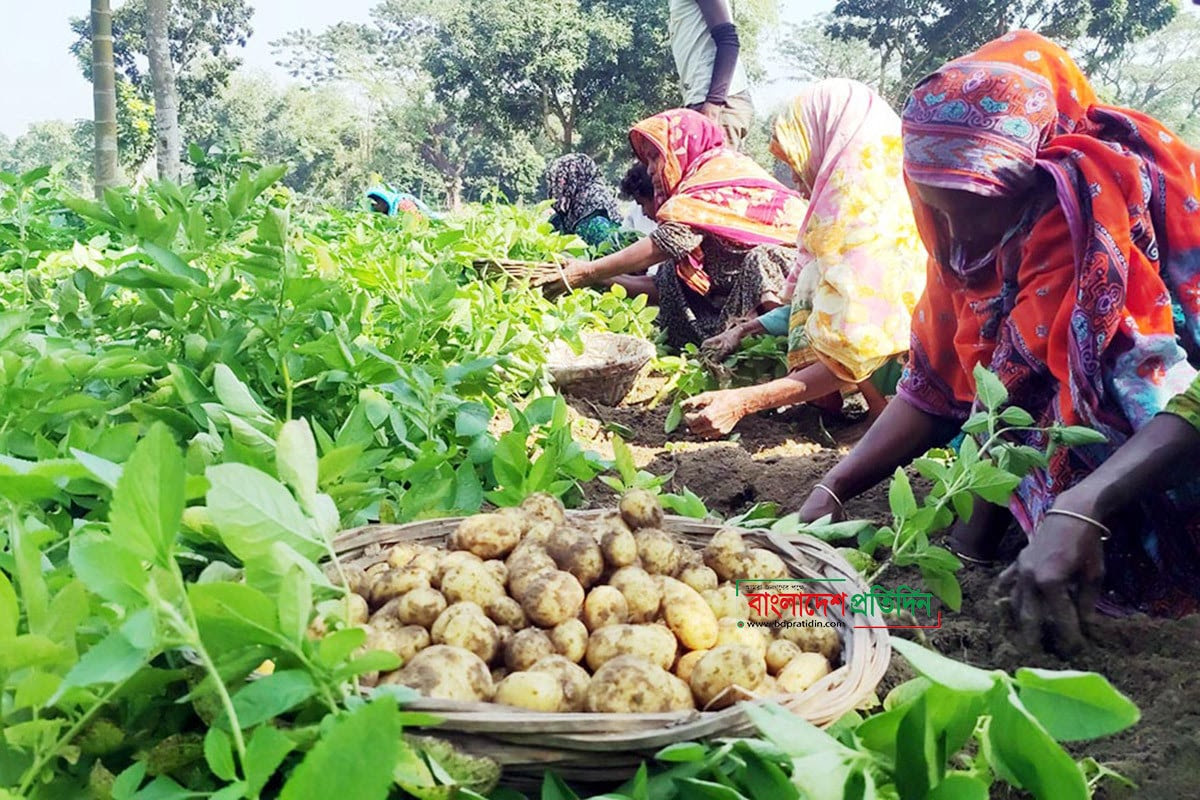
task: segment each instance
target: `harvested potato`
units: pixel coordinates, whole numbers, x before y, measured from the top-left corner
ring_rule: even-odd
[[[430,547],[427,547],[421,551],[406,565],[406,569],[422,572],[431,577],[436,574],[441,560],[445,555],[444,551]]]
[[[380,683],[404,685],[417,690],[426,697],[460,701],[489,701],[494,690],[490,671],[484,661],[468,650],[447,645],[434,645],[420,651],[401,669],[384,676]]]
[[[803,652],[798,645],[791,641],[783,639],[777,639],[768,646],[766,656],[767,671],[772,675],[777,675],[797,656]]]
[[[642,567],[651,574],[673,575],[679,570],[681,546],[672,536],[658,529],[646,528],[634,534]]]
[[[351,592],[365,596],[369,594],[367,574],[365,568],[346,565],[341,568],[345,576],[345,582],[335,566],[327,565],[323,570],[328,580],[334,585],[339,586],[343,585]]]
[[[628,605],[623,594],[613,586],[603,585],[594,588],[588,593],[584,606],[582,619],[588,631],[594,631],[607,625],[622,624],[628,622],[629,616]]]
[[[496,581],[481,560],[473,563],[467,562],[454,567],[445,572],[440,589],[449,603],[472,602],[481,607],[486,607],[492,600],[506,596],[503,585]]]
[[[573,575],[585,589],[590,588],[599,580],[604,570],[604,560],[600,547],[595,541],[592,535],[582,530],[562,527],[544,546],[546,552],[560,569]]]
[[[705,552],[747,552],[749,549],[745,542],[740,529],[734,528],[723,528],[711,537],[705,548]]]
[[[624,624],[600,628],[589,636],[586,658],[587,666],[594,672],[610,660],[621,655],[635,655],[665,669],[669,669],[674,662],[678,647],[675,637],[667,627],[653,624],[634,625]]]
[[[564,704],[563,688],[557,677],[551,674],[525,671],[511,673],[496,686],[493,701],[499,704],[536,711],[549,712],[559,711]]]
[[[513,522],[520,528],[522,537],[526,534],[536,520],[519,507],[505,507],[497,510],[496,513],[509,519]]]
[[[714,570],[702,564],[684,567],[678,574],[678,579],[698,592],[716,590],[720,582]]]
[[[705,567],[702,554],[698,551],[693,549],[682,541],[677,540],[679,559],[679,567],[674,577],[678,577],[684,570],[696,567]]]
[[[588,711],[606,713],[656,713],[694,709],[691,693],[682,681],[659,666],[637,656],[623,655],[608,661],[596,672],[589,684],[586,697],[586,707]]]
[[[749,551],[749,555],[752,561],[751,572],[747,577],[757,580],[780,580],[789,578],[790,574],[786,564],[780,556],[773,552],[764,548],[754,548]]]
[[[757,610],[746,600],[747,604],[750,608],[749,615],[750,620],[759,623],[769,623],[780,620],[783,616],[792,614],[790,609],[785,611],[781,608],[772,609],[768,601],[761,601],[756,603],[761,610]],[[750,594],[774,595],[783,593],[781,589],[775,588],[770,584],[755,586],[742,582],[740,589],[744,597]]]
[[[690,684],[690,678],[696,664],[702,658],[710,651],[706,650],[694,650],[684,653],[677,661],[675,667],[674,674],[682,680]]]
[[[418,625],[429,628],[447,608],[448,604],[444,596],[436,590],[427,587],[414,589],[398,599],[396,617],[403,625]]]
[[[766,674],[764,661],[753,649],[739,645],[723,645],[713,649],[697,662],[690,676],[690,685],[698,706],[705,709],[721,708],[731,704],[735,698],[728,696],[716,700],[731,687],[736,686],[752,692],[760,685]]]
[[[831,662],[836,662],[841,653],[842,642],[837,630],[833,628],[796,626],[779,628],[776,634],[777,638],[795,643],[803,652],[818,653]]]
[[[405,569],[390,569],[368,580],[369,601],[373,607],[378,608],[395,598],[399,597],[415,589],[430,586],[428,576],[422,571]]]
[[[739,594],[734,584],[730,583],[721,584],[717,589],[702,592],[702,596],[718,618],[729,618],[746,620],[750,619],[750,608],[745,596]]]
[[[755,693],[761,697],[770,697],[779,695],[784,693],[780,689],[777,678],[768,674],[758,688]]]
[[[575,663],[579,663],[585,657],[588,640],[588,630],[580,619],[570,619],[556,626],[551,630],[549,635],[557,653],[567,658]]]
[[[765,660],[771,640],[764,629],[748,626],[741,620],[730,618],[722,618],[719,622],[719,628],[718,645],[740,645],[748,647],[760,655]]]
[[[711,545],[705,549],[703,556],[705,564],[713,570],[721,581],[734,581],[757,577],[752,574],[755,564],[754,558],[746,551],[724,550],[711,550]]]
[[[430,631],[434,644],[447,645],[464,649],[473,653],[485,662],[491,662],[495,657],[499,647],[500,637],[498,629],[477,604],[470,602],[460,602],[449,606],[436,620]]]
[[[602,534],[600,546],[606,564],[613,569],[617,569],[637,563],[638,553],[637,543],[632,532],[621,522],[621,528],[610,528]]]
[[[387,561],[382,561],[368,566],[364,571],[364,575],[367,582],[381,574],[393,568]]]
[[[562,525],[566,520],[565,510],[562,503],[554,496],[544,493],[539,493],[528,496],[521,504],[521,508],[530,518],[549,522],[555,525]]]
[[[661,591],[655,580],[642,567],[630,566],[618,570],[609,578],[609,585],[619,590],[626,600],[630,623],[648,623],[658,616],[662,600]]]
[[[519,630],[526,627],[527,623],[524,611],[516,600],[506,595],[501,595],[492,598],[483,607],[486,614],[492,621],[501,626],[507,626],[515,630]]]
[[[507,647],[508,643],[515,634],[516,631],[511,627],[506,625],[497,625],[497,631],[499,639],[499,644],[500,652],[504,652]]]
[[[367,650],[386,650],[397,654],[402,659],[402,665],[407,663],[419,652],[432,644],[429,632],[422,627],[413,625],[396,628],[390,627],[381,628],[367,625],[367,641],[363,647]]]
[[[719,633],[718,619],[699,593],[688,585],[678,580],[663,576],[661,582],[663,589],[662,611],[664,619],[671,631],[686,649],[692,650],[712,648],[716,644]]]
[[[525,536],[522,540],[522,544],[539,547],[544,549],[545,545],[555,536],[560,526],[549,521],[539,519],[533,522]]]
[[[578,664],[561,655],[546,656],[528,670],[552,675],[559,681],[563,694],[563,704],[561,710],[571,712],[581,711],[585,708],[587,689],[592,677]]]
[[[554,645],[549,635],[544,631],[534,628],[527,628],[513,634],[507,643],[504,653],[504,662],[508,669],[514,672],[527,670],[540,660],[556,653]]]
[[[619,511],[624,522],[632,529],[637,530],[645,528],[658,528],[662,523],[664,516],[662,507],[657,497],[651,492],[640,489],[634,489],[625,493],[619,503]]]
[[[436,572],[430,584],[436,588],[441,588],[440,584],[448,571],[464,564],[483,565],[483,560],[469,551],[459,550],[446,553],[440,561]]]
[[[803,692],[831,672],[830,662],[823,656],[818,653],[812,653],[804,652],[794,658],[778,673],[777,678],[778,687],[782,693],[791,694]]]
[[[578,616],[583,606],[585,595],[583,588],[577,579],[570,573],[561,571],[554,571],[536,575],[521,598],[523,608],[529,620],[536,625],[549,628]]]
[[[351,592],[342,604],[345,617],[346,624],[350,626],[356,626],[364,624],[368,621],[369,612],[369,608],[367,600],[359,594]]]
[[[483,562],[486,569],[491,573],[493,578],[502,586],[506,586],[508,579],[508,569],[504,561],[495,559]]]
[[[449,539],[448,544],[452,550],[467,550],[482,559],[500,558],[509,554],[521,540],[525,530],[519,521],[508,515],[494,514],[477,514],[462,521]]]
[[[392,546],[388,552],[387,562],[392,568],[401,569],[405,567],[415,559],[420,554],[429,550],[429,546],[414,542],[401,542]]]
[[[521,601],[529,585],[543,573],[555,571],[557,566],[541,547],[522,545],[506,562],[509,572],[508,589],[513,598]]]

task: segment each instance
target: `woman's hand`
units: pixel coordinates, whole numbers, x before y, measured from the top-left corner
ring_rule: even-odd
[[[845,512],[841,505],[827,492],[821,489],[813,488],[798,514],[802,523],[811,523],[828,516],[831,522],[842,522],[845,518]]]
[[[695,396],[683,402],[681,406],[685,413],[684,418],[693,433],[703,438],[714,439],[727,435],[749,411],[739,395],[740,390],[725,390],[704,393]]]
[[[1048,514],[1014,564],[1000,576],[1000,590],[1009,595],[1012,616],[1029,644],[1042,644],[1061,655],[1070,655],[1083,645],[1085,628],[1092,618],[1101,589],[1104,573],[1104,554],[1100,529],[1084,521],[1060,514]],[[1095,503],[1074,497],[1068,492],[1060,496],[1054,507],[1097,519]]]
[[[701,351],[715,361],[723,361],[738,348],[743,338],[741,326],[736,326],[726,331],[709,338],[704,341],[701,346]]]
[[[583,276],[589,262],[573,259],[564,259],[561,263],[561,276],[550,280],[540,286],[544,295],[549,299],[555,299],[573,289],[586,285]]]

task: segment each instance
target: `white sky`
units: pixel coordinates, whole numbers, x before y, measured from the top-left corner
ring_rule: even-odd
[[[70,17],[87,15],[90,5],[84,0],[0,0],[0,19],[3,23],[0,45],[0,132],[13,138],[23,132],[32,121],[86,118],[92,115],[90,84],[84,80],[68,48],[73,39],[69,25]],[[298,28],[321,30],[339,21],[366,21],[377,0],[251,0],[255,11],[252,22],[253,34],[242,56],[248,68],[266,69],[281,82],[289,79],[276,65],[269,43]],[[836,0],[782,0],[780,5],[785,21],[796,21],[831,10]],[[792,91],[786,86],[760,87],[755,96],[766,108]],[[121,0],[113,0],[114,8]]]

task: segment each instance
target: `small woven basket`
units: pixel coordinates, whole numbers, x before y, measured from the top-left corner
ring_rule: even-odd
[[[421,697],[406,708],[436,714],[443,722],[428,731],[469,752],[494,758],[505,768],[505,781],[519,788],[540,785],[544,771],[551,769],[570,781],[613,784],[631,776],[641,763],[669,744],[712,738],[750,736],[754,729],[744,709],[748,703],[763,703],[761,699],[744,700],[724,710],[645,714],[557,713],[535,712],[489,703],[466,703]],[[879,614],[852,613],[845,604],[829,607],[828,615],[841,623],[842,661],[830,674],[800,694],[769,698],[818,726],[827,726],[872,697],[891,660],[889,637]],[[855,570],[828,545],[807,535],[787,541],[767,531],[743,531],[748,544],[774,551],[785,561],[792,577],[830,582],[823,591],[866,592]],[[342,532],[335,541],[335,549],[347,563],[364,568],[386,559],[391,546],[402,541],[443,546],[462,518],[449,518],[401,525],[373,525]],[[662,525],[692,547],[701,548],[722,526],[669,515]],[[569,517],[584,518],[604,512],[568,512]]]
[[[503,276],[507,279],[528,283],[535,288],[561,280],[562,272],[560,265],[555,262],[543,262],[522,260],[491,258],[493,259],[475,259],[473,264],[483,277]]]
[[[565,394],[593,401],[609,407],[619,405],[633,388],[640,372],[656,353],[653,344],[643,339],[626,335],[607,333],[584,333],[582,337],[584,345],[583,353],[576,354],[566,342],[559,340],[552,344],[547,357],[546,368],[556,386]]]

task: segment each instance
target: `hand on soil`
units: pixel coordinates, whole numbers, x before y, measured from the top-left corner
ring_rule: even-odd
[[[681,403],[684,413],[684,419],[693,433],[703,438],[714,439],[727,435],[746,414],[744,406],[739,402],[731,391],[704,392]]]
[[[1097,530],[1084,522],[1063,516],[1047,516],[1018,558],[1000,577],[999,590],[1010,596],[1012,620],[1018,625],[1022,637],[1029,645],[1040,646],[1064,656],[1077,652],[1083,646],[1085,630],[1093,617],[1104,574],[1104,552]]]
[[[722,361],[738,348],[742,338],[738,329],[734,328],[709,338],[702,343],[701,350],[703,354],[716,361]]]

